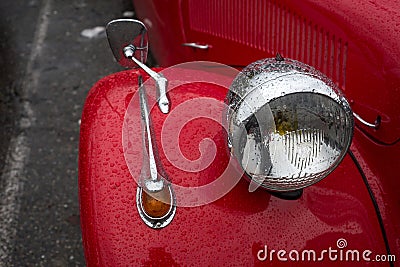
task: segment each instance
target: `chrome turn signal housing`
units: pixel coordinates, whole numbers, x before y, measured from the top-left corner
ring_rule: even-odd
[[[278,55],[276,58],[269,58],[255,62],[243,69],[233,82],[226,100],[229,108],[227,112],[228,138],[228,144],[232,154],[237,160],[251,182],[252,188],[261,187],[273,191],[292,191],[304,188],[313,184],[324,178],[336,168],[346,154],[352,140],[354,124],[352,112],[348,102],[335,84],[323,74],[310,66],[294,60],[284,59]]]

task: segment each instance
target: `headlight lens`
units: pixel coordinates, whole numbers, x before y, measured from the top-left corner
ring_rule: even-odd
[[[227,100],[230,108],[227,115],[231,153],[236,157],[243,169],[252,181],[260,186],[273,191],[291,191],[306,187],[315,183],[328,175],[340,163],[351,143],[354,125],[352,113],[348,103],[336,85],[320,72],[309,66],[293,60],[264,59],[253,63],[247,67],[237,76],[232,84]]]

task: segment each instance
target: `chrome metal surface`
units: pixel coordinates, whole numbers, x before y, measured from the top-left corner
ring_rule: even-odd
[[[251,181],[249,191],[254,191],[257,185],[274,191],[291,191],[306,187],[326,177],[342,160],[351,142],[354,123],[350,107],[346,100],[341,94],[338,88],[325,76],[311,67],[296,61],[279,57],[257,61],[248,66],[236,77],[231,86],[227,99],[230,108],[227,114],[228,132],[228,142],[231,146],[231,152],[239,162]]]
[[[374,123],[370,123],[366,121],[357,114],[358,113],[353,112],[354,117],[360,122],[364,125],[371,128],[378,129],[380,125],[381,121],[380,116],[377,116],[377,118]]]
[[[128,19],[119,19],[111,21],[107,24],[106,29],[107,36],[109,44],[114,56],[119,64],[125,67],[130,68],[134,68],[138,67],[138,63],[129,59],[130,57],[135,58],[142,63],[145,63],[147,59],[148,49],[148,39],[147,30],[144,24],[138,20]],[[132,53],[128,59],[124,53],[123,48],[128,47],[126,46],[130,46],[133,48]]]
[[[154,229],[160,229],[165,227],[169,225],[172,221],[176,213],[176,198],[172,188],[170,184],[169,183],[164,185],[167,187],[171,200],[171,204],[169,209],[167,213],[163,216],[159,218],[156,218],[149,215],[145,210],[143,205],[142,196],[144,192],[142,187],[137,187],[136,199],[136,203],[139,215],[146,225]]]
[[[196,43],[192,42],[194,43],[183,43],[182,46],[185,46],[194,48],[198,49],[205,50],[209,49],[211,47],[207,44],[200,44]]]
[[[156,192],[162,190],[164,186],[164,178],[161,173],[162,169],[161,164],[157,152],[153,138],[152,124],[146,95],[145,88],[142,83],[142,78],[143,77],[139,76],[139,97],[141,113],[142,140],[143,148],[143,158],[142,167],[140,175],[140,181],[145,188],[150,192]]]
[[[176,213],[176,200],[175,195],[162,166],[158,153],[157,147],[155,142],[150,112],[142,76],[138,76],[139,88],[139,97],[141,116],[143,156],[142,166],[139,179],[139,183],[137,188],[136,201],[137,208],[140,216],[146,225],[154,229],[160,229],[170,224]],[[144,206],[143,201],[143,194],[147,194],[149,198],[152,193],[153,195],[161,194],[161,198],[154,199],[150,202],[160,201],[169,205],[169,210],[162,217],[155,217],[150,215]],[[167,199],[163,193],[164,190],[168,190]],[[153,208],[159,208],[160,204],[155,204]],[[148,207],[151,204],[147,204]]]
[[[166,78],[161,74],[155,72],[145,65],[148,51],[148,41],[147,30],[144,24],[138,20],[128,19],[116,19],[107,24],[106,30],[109,43],[114,56],[120,65],[130,68],[140,67],[155,80],[157,89],[158,105],[162,113],[167,114],[169,111],[169,101],[167,95],[167,87],[168,83]]]
[[[157,90],[158,105],[162,113],[167,114],[169,111],[169,101],[166,93],[168,82],[166,78],[160,73],[158,73],[154,71],[141,62],[133,56],[135,49],[132,45],[123,48],[123,51],[125,56],[133,61],[149,75],[155,80],[158,91]]]

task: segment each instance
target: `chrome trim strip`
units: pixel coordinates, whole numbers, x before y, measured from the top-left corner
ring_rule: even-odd
[[[380,116],[377,116],[377,118],[374,123],[370,123],[366,121],[357,114],[358,113],[353,112],[353,116],[360,122],[364,125],[371,128],[378,129],[380,125],[381,121],[381,120]]]
[[[210,48],[211,47],[207,44],[202,45],[197,43],[191,42],[193,43],[182,43],[182,46],[185,46],[194,48],[204,50],[206,50]]]

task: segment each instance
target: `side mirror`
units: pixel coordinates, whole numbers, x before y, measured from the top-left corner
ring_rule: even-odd
[[[140,176],[140,183],[137,188],[136,203],[139,214],[146,225],[154,229],[159,229],[168,225],[174,217],[176,212],[176,201],[174,192],[167,178],[162,169],[162,165],[159,159],[157,147],[154,137],[150,112],[147,101],[147,98],[141,75],[138,76],[139,83],[139,101],[141,113],[141,119],[143,151],[143,161]],[[167,79],[161,74],[155,72],[145,65],[148,51],[148,41],[147,30],[145,26],[142,22],[131,19],[120,19],[109,22],[106,28],[107,37],[112,51],[118,63],[124,67],[131,68],[135,68],[140,67],[156,81],[158,104],[162,113],[169,113],[169,102],[166,95],[167,83]]]
[[[132,60],[125,56],[124,52],[124,48],[128,47],[132,49],[132,56],[139,61],[144,64],[146,63],[148,51],[148,40],[147,29],[145,25],[141,22],[137,20],[129,19],[118,19],[110,22],[107,26],[106,31],[109,43],[114,56],[120,65],[124,67],[131,68],[141,67]]]
[[[118,63],[124,67],[133,68],[140,67],[156,81],[158,104],[161,112],[165,114],[169,112],[169,101],[166,94],[168,81],[163,75],[155,72],[145,65],[145,62],[147,58],[148,48],[148,42],[147,29],[143,23],[137,20],[129,19],[119,19],[109,22],[106,28],[107,37],[112,51]]]

